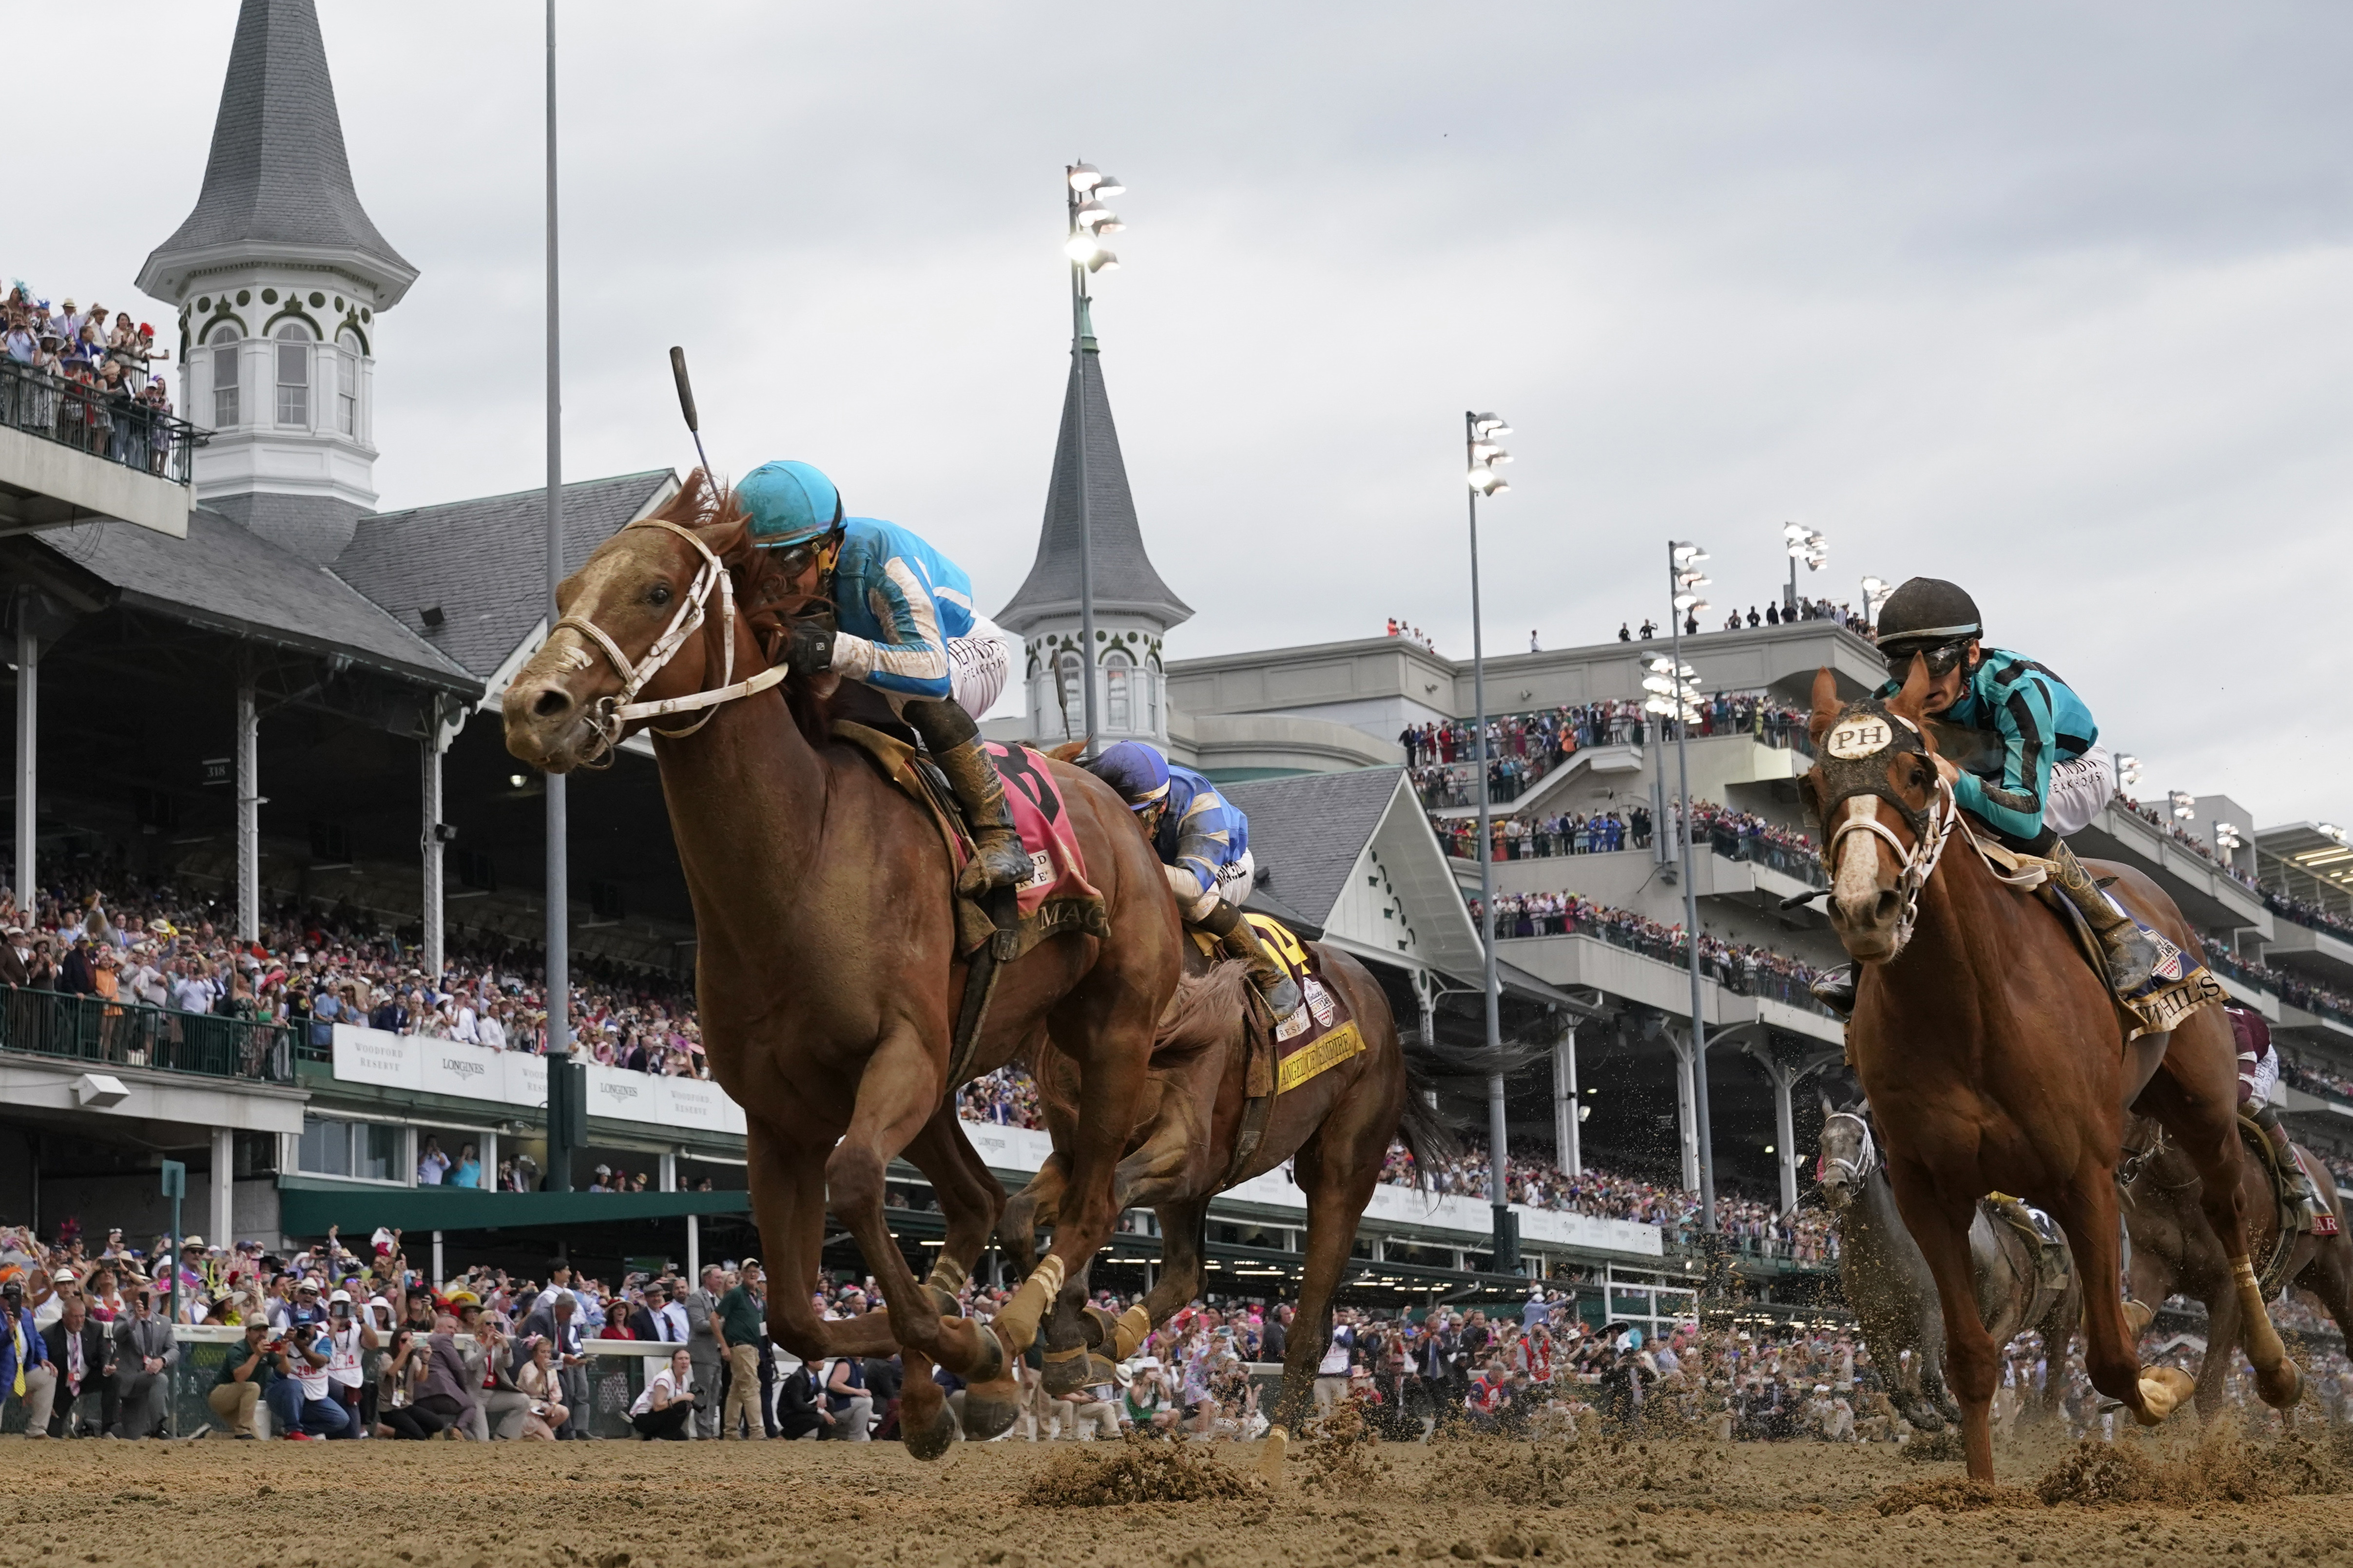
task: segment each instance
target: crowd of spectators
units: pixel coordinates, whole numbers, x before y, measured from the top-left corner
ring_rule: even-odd
[[[537,948],[487,934],[448,940],[439,973],[425,974],[417,944],[347,906],[327,910],[292,900],[266,910],[258,941],[233,939],[216,896],[115,877],[111,896],[91,881],[41,888],[28,908],[0,889],[0,921],[26,987],[136,1007],[232,1017],[288,1038],[300,1052],[326,1050],[338,1022],[509,1050],[543,1053],[546,1033],[543,969]],[[666,1076],[708,1077],[687,982],[656,972],[575,959],[570,1005],[574,1055],[606,1065]]]
[[[2153,806],[2146,805],[2119,791],[2114,798],[2115,803],[2181,845],[2194,851],[2216,868],[2253,891],[2263,892],[2257,879],[2215,853],[2214,846],[2206,839],[2183,828],[2174,820]]]
[[[1037,1130],[1044,1128],[1036,1087],[1027,1071],[1009,1065],[968,1081],[957,1093],[957,1115],[963,1121]]]
[[[1435,648],[1434,641],[1426,636],[1419,626],[1409,626],[1406,620],[1397,617],[1388,617],[1385,636],[1392,637],[1402,637],[1434,652]]]
[[[1854,613],[1850,605],[1824,599],[1799,599],[1790,607],[1778,599],[1768,599],[1761,612],[1753,605],[1744,616],[1736,609],[1729,615],[1722,628],[1728,631],[1804,622],[1831,621],[1867,639],[1875,640],[1875,634],[1866,618]],[[1630,622],[1622,622],[1616,636],[1618,641],[1650,640],[1662,635],[1662,627],[1646,616],[1636,631]],[[1703,632],[1695,608],[1686,616],[1683,628],[1683,636],[1697,637]]]
[[[2209,937],[2201,939],[2208,963],[2217,971],[2268,990],[2295,1006],[2353,1025],[2353,997],[2326,986],[2316,984],[2297,972],[2284,970],[2238,956],[2228,944]]]
[[[2274,913],[2308,928],[2326,931],[2353,941],[2353,921],[2317,903],[2295,898],[2267,887],[2261,889],[2264,905]]]
[[[1585,813],[1564,812],[1546,816],[1495,816],[1490,822],[1490,855],[1496,861],[1609,853],[1651,847],[1653,830],[1651,813],[1643,805]],[[1760,815],[1696,800],[1693,804],[1694,838],[1726,858],[1764,861],[1796,875],[1820,879],[1820,854],[1809,835],[1778,826]],[[1431,816],[1431,826],[1450,856],[1474,859],[1478,837],[1474,817]],[[1671,802],[1666,830],[1672,844],[1681,838],[1679,802]]]
[[[128,311],[109,312],[94,300],[86,310],[68,297],[57,310],[19,280],[0,300],[0,347],[11,367],[0,383],[0,423],[107,457],[115,461],[161,473],[172,446],[164,419],[172,412],[164,380],[150,368],[169,354],[156,347],[152,325],[134,322]]]
[[[1601,906],[1574,891],[1498,895],[1495,900],[1497,939],[1549,936],[1586,935],[1674,964],[1687,963],[1688,944],[1683,926],[1665,924],[1632,911]],[[1809,988],[1820,972],[1801,960],[1768,948],[1726,942],[1702,931],[1698,943],[1703,974],[1739,994],[1765,995],[1803,1005],[1813,1005]],[[1467,900],[1472,921],[1483,928],[1483,905],[1474,897]]]
[[[1582,749],[1604,745],[1642,745],[1651,739],[1673,737],[1676,727],[1649,715],[1637,700],[1607,700],[1489,718],[1487,729],[1488,784],[1491,803],[1512,801]],[[1477,730],[1472,721],[1456,720],[1406,727],[1398,737],[1416,787],[1426,805],[1436,810],[1476,805]],[[1703,700],[1693,738],[1746,734],[1764,744],[1785,748],[1808,745],[1806,714],[1764,693],[1719,692]]]

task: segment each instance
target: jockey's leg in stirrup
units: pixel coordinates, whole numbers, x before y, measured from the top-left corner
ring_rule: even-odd
[[[1915,658],[1925,661],[1929,683],[1925,711],[1950,725],[1984,731],[1989,744],[1962,767],[1940,754],[1935,759],[1958,805],[1986,824],[2010,848],[2047,858],[2053,866],[2052,884],[2084,916],[2104,948],[2109,982],[2122,994],[2147,986],[2160,955],[2153,943],[2075,858],[2063,837],[2089,826],[2117,791],[2116,767],[2085,704],[2051,669],[2019,653],[1982,647],[1980,617],[1971,597],[1957,585],[1936,579],[1913,578],[1895,590],[1882,609],[1878,639],[1890,679],[1877,695],[1890,698],[1901,689]],[[1824,973],[1812,989],[1818,999],[1842,1015],[1852,1013],[1856,992],[1852,964]]]
[[[1279,1022],[1290,1018],[1302,1005],[1301,989],[1289,973],[1270,955],[1237,905],[1247,897],[1254,877],[1246,816],[1224,799],[1206,776],[1166,760],[1155,748],[1134,741],[1114,743],[1089,766],[1126,799],[1162,861],[1185,922],[1215,936],[1224,952],[1248,965],[1250,980]]]
[[[760,465],[733,488],[755,545],[774,552],[787,592],[819,596],[834,606],[833,625],[812,619],[792,622],[781,660],[804,676],[831,672],[864,683],[914,731],[954,791],[973,834],[976,856],[960,877],[960,889],[971,896],[1018,884],[1031,876],[1032,864],[1021,843],[999,774],[980,745],[976,719],[997,698],[1008,675],[1004,646],[973,610],[970,583],[964,572],[910,530],[884,521],[844,516],[839,491],[821,471],[803,462],[777,460]]]
[[[2311,1229],[2325,1207],[2318,1188],[2281,1121],[2279,1106],[2273,1102],[2272,1091],[2280,1073],[2279,1058],[2271,1041],[2268,1023],[2258,1012],[2234,1005],[2225,1007],[2236,1036],[2239,1108],[2263,1130],[2283,1167],[2289,1172],[2294,1197],[2303,1212],[2303,1228]]]

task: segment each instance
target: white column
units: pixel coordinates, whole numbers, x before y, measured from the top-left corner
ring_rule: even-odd
[[[1663,1026],[1663,1032],[1676,1058],[1677,1069],[1678,1120],[1683,1184],[1686,1191],[1697,1191],[1700,1177],[1696,1121],[1696,1098],[1693,1047],[1687,1025],[1679,1029],[1672,1022]]]
[[[478,1150],[478,1158],[481,1172],[481,1189],[487,1191],[498,1191],[496,1175],[500,1156],[500,1133],[495,1128],[480,1135]]]
[[[1774,1094],[1777,1132],[1776,1152],[1781,1212],[1786,1215],[1794,1210],[1798,1201],[1799,1174],[1795,1144],[1791,1074],[1777,1069],[1771,1075]]]
[[[1567,1025],[1554,1047],[1556,1156],[1563,1172],[1572,1176],[1582,1170],[1576,1046],[1576,1027],[1574,1020]]]
[[[259,716],[255,684],[248,679],[241,680],[237,688],[235,746],[237,807],[236,832],[236,933],[240,941],[257,941],[259,933],[259,872],[258,748]]]
[[[437,1227],[432,1233],[431,1246],[432,1269],[429,1284],[435,1291],[438,1292],[447,1277],[444,1260],[444,1232]]]
[[[421,880],[422,968],[425,975],[438,979],[444,966],[445,852],[442,833],[442,731],[439,720],[441,702],[437,697],[427,705],[427,733],[421,745]]]
[[[677,1180],[677,1155],[675,1152],[666,1152],[659,1156],[658,1172],[658,1190],[664,1193],[674,1193],[678,1190]]]
[[[20,908],[29,911],[35,903],[37,789],[37,672],[41,644],[32,629],[22,623],[29,617],[29,609],[20,598],[18,612],[20,623],[16,637],[16,803],[15,887]]]
[[[687,1275],[694,1289],[702,1289],[702,1267],[699,1215],[690,1214],[686,1216]]]
[[[235,1133],[230,1128],[216,1128],[212,1131],[212,1171],[210,1189],[209,1242],[225,1249],[233,1247],[235,1241],[233,1206]]]

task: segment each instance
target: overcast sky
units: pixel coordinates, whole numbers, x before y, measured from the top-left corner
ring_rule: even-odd
[[[1504,412],[1516,460],[1484,530],[1491,646],[1596,642],[1661,607],[1670,535],[1712,549],[1717,616],[1776,592],[1784,521],[1824,530],[1831,563],[1806,587],[1854,600],[1860,576],[1950,575],[1975,591],[1995,640],[2032,652],[2080,687],[2111,744],[2146,759],[2145,798],[2171,786],[2235,795],[2263,822],[2348,818],[2345,700],[2353,253],[2348,247],[2353,10],[2333,5],[630,5],[565,0],[561,68],[567,476],[691,464],[662,356],[689,347],[714,463],[727,472],[796,455],[833,473],[854,509],[911,524],[966,565],[990,610],[1018,586],[1034,552],[1069,346],[1060,170],[1083,155],[1130,184],[1095,317],[1138,509],[1162,574],[1199,613],[1171,642],[1176,658],[1369,634],[1396,613],[1470,653],[1459,416],[1467,405]],[[542,478],[541,19],[535,5],[321,2],[357,189],[381,230],[423,275],[378,332],[377,481],[388,508],[535,486]],[[116,300],[195,202],[235,19],[233,0],[16,0],[17,33],[88,43],[121,110],[60,115],[54,96],[0,105],[13,165],[58,198],[0,234],[0,268],[48,292]]]

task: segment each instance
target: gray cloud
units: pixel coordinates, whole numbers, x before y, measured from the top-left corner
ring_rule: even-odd
[[[692,353],[715,460],[735,470],[784,452],[822,462],[860,508],[913,524],[966,563],[991,606],[1017,585],[1033,552],[1068,346],[1057,176],[1080,153],[1126,177],[1124,269],[1104,279],[1097,319],[1141,514],[1166,576],[1198,609],[1179,654],[1364,635],[1401,613],[1468,653],[1458,417],[1472,403],[1514,418],[1514,491],[1488,511],[1490,637],[1500,648],[1597,640],[1660,606],[1662,542],[1683,534],[1715,549],[1718,614],[1774,592],[1785,519],[1826,530],[1832,565],[1809,586],[1847,599],[1861,574],[1955,575],[1974,586],[1999,637],[2033,650],[2084,688],[2112,741],[2148,760],[2151,784],[2233,793],[2268,820],[2343,816],[2348,745],[2326,697],[2346,668],[2337,629],[2352,287],[2341,76],[2353,16],[2322,5],[1196,6],[647,7],[567,3],[563,65],[567,470],[578,476],[691,461],[661,366],[672,341]],[[322,5],[362,197],[424,277],[381,332],[378,479],[389,505],[522,488],[540,478],[539,34],[536,7]],[[110,33],[174,68],[142,93],[155,114],[54,119],[21,100],[4,110],[20,165],[113,171],[69,221],[12,232],[6,266],[48,289],[115,292],[194,200],[235,7],[111,5]],[[90,36],[93,6],[27,0],[28,36]]]

